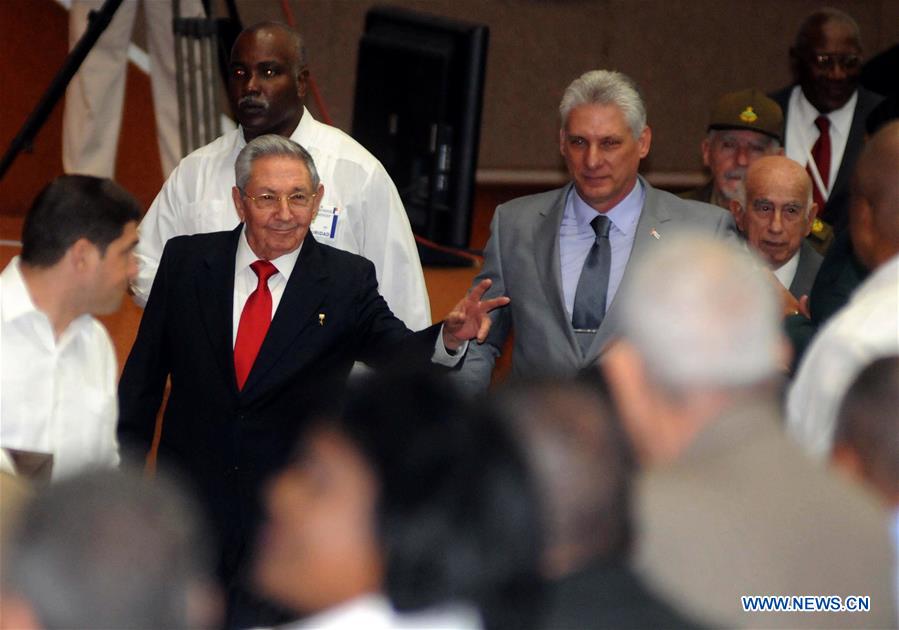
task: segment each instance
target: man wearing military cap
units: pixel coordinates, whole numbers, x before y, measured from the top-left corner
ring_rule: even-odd
[[[783,134],[783,114],[779,105],[757,89],[747,89],[729,93],[718,99],[711,111],[707,135],[701,144],[704,165],[710,170],[711,180],[701,187],[683,194],[683,198],[710,203],[728,209],[732,200],[742,201],[746,171],[754,161],[764,156],[782,154]]]

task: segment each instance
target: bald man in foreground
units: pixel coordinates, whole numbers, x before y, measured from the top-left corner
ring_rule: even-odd
[[[796,300],[807,298],[823,259],[805,238],[810,232],[818,209],[812,198],[812,183],[805,169],[794,160],[781,156],[767,156],[753,163],[747,172],[745,206],[738,200],[731,200],[730,208],[739,229],[745,236],[748,244],[770,267],[778,280]]]

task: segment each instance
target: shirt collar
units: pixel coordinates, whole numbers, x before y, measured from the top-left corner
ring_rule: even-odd
[[[0,312],[4,324],[10,323],[18,318],[30,316],[38,316],[46,320],[48,325],[52,327],[48,316],[35,305],[22,275],[20,257],[15,255],[0,276],[0,281],[2,288],[0,292]],[[59,337],[58,345],[63,346],[66,341],[83,332],[89,330],[93,320],[92,316],[86,313],[78,316],[72,320],[66,329]]]
[[[628,236],[634,231],[643,206],[645,195],[644,184],[638,177],[634,186],[628,195],[615,206],[605,213],[614,228]],[[597,216],[597,211],[586,203],[577,192],[576,188],[572,185],[572,204],[577,222],[583,226],[587,226]]]
[[[290,139],[304,147],[308,144],[314,132],[316,122],[304,105],[302,115],[299,124],[291,134]],[[245,139],[242,126],[238,126],[237,143],[237,150],[242,149],[247,143]]]
[[[858,91],[856,90],[844,106],[825,114],[830,121],[832,131],[834,130],[843,137],[848,137],[858,97]],[[821,114],[808,100],[804,94],[800,86],[796,86],[797,94],[796,105],[802,120],[806,120],[812,128],[815,120]]]
[[[776,269],[773,269],[773,273],[784,287],[788,289],[794,280],[796,272],[798,268],[799,258],[801,249],[795,253],[793,257]]]
[[[243,270],[249,268],[252,263],[260,259],[249,246],[246,235],[246,226],[244,225],[241,231],[236,254],[235,267],[235,272],[239,273]],[[303,245],[302,241],[299,247],[295,250],[270,261],[278,270],[278,271],[288,281],[294,268]]]

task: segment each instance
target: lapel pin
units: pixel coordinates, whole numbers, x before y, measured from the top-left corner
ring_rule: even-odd
[[[654,229],[652,229],[650,234],[657,240],[660,240],[660,234]]]
[[[322,326],[324,325],[325,319],[325,314],[323,313],[319,313],[318,315],[319,325]]]

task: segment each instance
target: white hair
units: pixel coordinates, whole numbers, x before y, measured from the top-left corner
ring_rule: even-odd
[[[624,335],[635,346],[645,362],[651,378],[660,385],[675,391],[751,386],[765,381],[778,373],[781,354],[781,313],[779,297],[762,269],[762,262],[733,244],[690,233],[670,235],[637,264],[621,295]]]
[[[309,171],[313,188],[318,189],[320,178],[313,159],[307,150],[291,139],[275,134],[267,134],[256,137],[245,146],[239,153],[235,162],[235,178],[237,187],[243,192],[250,178],[253,163],[260,158],[270,156],[293,158],[304,163]]]
[[[620,72],[605,70],[595,70],[584,73],[566,88],[559,107],[562,127],[564,127],[571,111],[576,107],[587,104],[615,105],[622,111],[634,138],[638,138],[646,126],[646,110],[637,86],[632,79]]]

